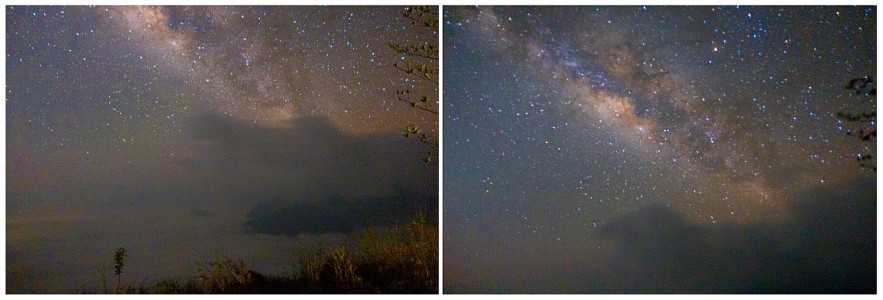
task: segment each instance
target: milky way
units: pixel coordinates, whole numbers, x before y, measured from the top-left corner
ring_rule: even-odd
[[[421,161],[431,149],[400,134],[411,123],[432,135],[437,131],[437,115],[422,112],[397,99],[396,91],[405,89],[431,96],[428,102],[435,107],[438,85],[398,70],[393,64],[415,59],[390,49],[389,43],[437,45],[437,30],[410,25],[399,7],[268,7],[181,6],[33,7],[11,6],[6,9],[7,254],[7,292],[76,292],[99,286],[96,276],[117,246],[128,249],[127,274],[132,282],[174,276],[188,276],[195,264],[226,256],[242,259],[255,268],[275,274],[292,271],[297,250],[337,243],[363,226],[387,226],[437,206],[437,167]]]
[[[555,279],[538,279],[534,285],[520,285],[531,278],[557,274],[556,263],[589,270],[606,259],[588,258],[587,249],[597,248],[601,257],[614,251],[598,240],[599,232],[629,227],[612,225],[650,208],[669,210],[698,226],[752,226],[802,218],[794,207],[809,189],[837,189],[874,176],[871,170],[863,170],[854,158],[869,146],[845,134],[848,129],[875,127],[875,123],[853,124],[836,118],[837,111],[874,110],[873,97],[853,95],[843,87],[852,78],[876,74],[874,8],[740,8],[583,7],[577,8],[448,8],[445,12],[445,162],[445,275],[451,291],[624,291],[597,282],[563,279],[556,290]],[[740,288],[711,285],[715,290],[740,292]]]

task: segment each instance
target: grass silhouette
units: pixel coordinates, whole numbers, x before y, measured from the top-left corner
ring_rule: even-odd
[[[372,228],[365,229],[353,245],[327,249],[320,249],[299,257],[300,270],[290,276],[266,276],[248,267],[242,262],[224,258],[208,263],[197,263],[195,275],[185,279],[177,278],[166,278],[152,284],[142,283],[138,288],[125,283],[118,284],[117,291],[121,293],[166,294],[349,294],[399,293],[412,294],[438,293],[438,225],[428,221],[425,215],[420,214],[403,226],[382,231]],[[87,290],[86,293],[110,293],[103,282],[101,290]]]

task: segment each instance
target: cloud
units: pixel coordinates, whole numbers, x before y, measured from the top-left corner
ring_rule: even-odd
[[[472,240],[467,243],[457,240],[447,241],[445,246],[473,249],[468,256],[446,250],[445,293],[478,292],[515,293],[876,293],[876,191],[873,178],[849,183],[810,190],[791,204],[791,217],[775,222],[697,224],[674,208],[663,205],[649,205],[606,223],[583,241],[560,247],[555,243],[547,243],[539,248],[527,245],[517,248],[501,248],[493,238]]]
[[[744,225],[699,225],[688,222],[681,216],[666,207],[649,207],[633,213],[601,230],[600,238],[613,243],[614,259],[605,265],[606,283],[611,292],[664,292],[732,293],[875,293],[875,189],[872,182],[864,182],[850,188],[848,193],[837,194],[837,189],[823,190],[803,197],[794,204],[795,218],[783,223]]]
[[[294,236],[301,233],[348,233],[368,225],[389,225],[403,222],[420,210],[425,210],[431,203],[425,199],[408,197],[388,198],[376,198],[358,199],[339,196],[315,201],[300,202],[293,199],[264,201],[255,206],[248,215],[249,221],[244,224],[259,232],[269,234],[285,234]]]
[[[217,115],[202,115],[194,121],[193,137],[204,142],[202,162],[182,162],[183,164],[209,166],[231,176],[243,201],[254,204],[247,214],[248,221],[244,224],[259,233],[297,235],[301,233],[347,233],[356,228],[371,225],[389,225],[404,221],[418,211],[435,211],[437,206],[437,167],[422,163],[423,146],[393,134],[350,135],[331,125],[327,119],[316,117],[300,117],[281,127],[268,127]]]
[[[13,293],[76,292],[100,285],[99,269],[111,276],[113,250],[123,246],[129,253],[124,281],[144,280],[151,282],[162,278],[192,276],[196,263],[224,257],[243,260],[251,267],[265,274],[287,274],[294,270],[298,251],[342,243],[353,229],[360,226],[394,224],[422,209],[430,216],[437,215],[437,167],[422,163],[425,148],[392,132],[369,134],[348,134],[319,117],[297,118],[281,126],[264,126],[240,119],[210,114],[196,116],[185,125],[187,135],[166,141],[178,145],[174,161],[159,161],[148,156],[130,163],[108,162],[90,163],[75,159],[68,160],[75,168],[63,168],[49,173],[19,163],[17,168],[41,181],[37,186],[21,179],[10,182],[10,203],[7,213],[8,291]],[[30,149],[15,146],[13,154],[25,158]]]

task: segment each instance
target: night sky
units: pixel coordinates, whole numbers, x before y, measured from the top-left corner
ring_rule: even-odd
[[[836,117],[837,112],[876,112],[875,96],[857,95],[845,88],[850,79],[876,73],[876,10],[872,7],[515,7],[502,8],[446,7],[444,13],[443,151],[444,292],[586,292],[611,293],[876,292],[876,174],[855,160],[862,153],[876,153],[875,141],[863,142],[846,131],[875,128],[874,122],[848,122]]]
[[[125,246],[128,256],[122,279],[131,283],[191,275],[197,263],[225,257],[242,260],[252,268],[266,274],[292,273],[300,249],[339,243],[363,226],[393,226],[420,211],[438,213],[438,166],[424,163],[427,146],[402,137],[401,132],[411,122],[434,134],[438,131],[437,115],[421,112],[396,99],[396,90],[407,89],[436,96],[438,87],[394,68],[393,63],[410,59],[389,49],[388,42],[406,44],[437,40],[437,31],[410,26],[398,7],[6,7],[6,262],[7,292],[75,292],[100,286],[100,272],[112,277],[114,249]]]

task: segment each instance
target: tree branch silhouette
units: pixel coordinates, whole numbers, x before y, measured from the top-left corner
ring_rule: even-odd
[[[866,126],[873,126],[870,128],[860,128],[857,132],[852,130],[847,130],[846,135],[858,138],[864,145],[865,152],[858,154],[856,158],[862,168],[869,168],[876,173],[876,149],[873,147],[876,146],[876,111],[855,113],[839,111],[837,117],[844,120]],[[863,76],[863,77],[851,79],[847,84],[846,89],[852,91],[857,95],[872,97],[876,97],[876,84],[874,76]]]
[[[439,56],[438,47],[434,45],[433,40],[409,45],[403,45],[389,42],[389,49],[403,55],[403,60],[408,56],[409,60],[393,63],[394,67],[407,74],[418,78],[422,81],[430,83],[437,87],[439,83],[439,69],[438,64]],[[438,33],[438,14],[433,6],[415,6],[404,9],[401,13],[409,22],[413,28],[429,30],[434,33]],[[406,126],[402,133],[404,137],[421,143],[429,148],[427,155],[423,160],[423,162],[437,164],[439,147],[438,138],[432,137],[418,125],[411,123]],[[430,100],[431,95],[423,95],[413,98],[411,97],[413,92],[409,89],[397,90],[397,100],[408,103],[410,107],[438,116],[437,100],[433,101]]]

